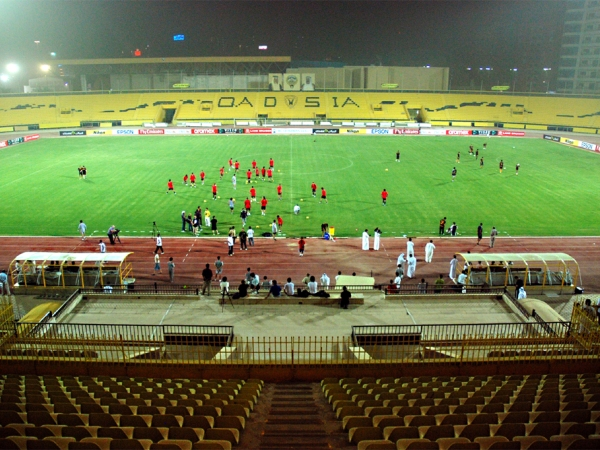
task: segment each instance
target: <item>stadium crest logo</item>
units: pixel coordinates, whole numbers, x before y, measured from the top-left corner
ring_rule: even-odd
[[[286,104],[289,108],[292,108],[296,106],[298,99],[296,96],[285,96],[285,100]]]

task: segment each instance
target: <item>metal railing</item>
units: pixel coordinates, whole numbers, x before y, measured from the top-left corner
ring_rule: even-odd
[[[463,286],[459,285],[441,286],[436,286],[432,285],[422,286],[418,284],[405,284],[398,287],[381,286],[386,295],[420,295],[443,294],[451,294],[455,295],[470,294],[478,294],[501,295],[505,293],[505,287],[475,286]]]

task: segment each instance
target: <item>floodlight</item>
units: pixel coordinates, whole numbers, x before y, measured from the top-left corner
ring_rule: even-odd
[[[260,50],[267,50],[268,48],[268,46],[266,45],[259,45],[258,48]]]
[[[5,82],[7,82],[9,80],[9,76],[5,74],[1,74],[0,77],[0,81]]]
[[[40,69],[44,72],[49,72],[51,67],[49,66],[51,65],[46,64],[42,64],[40,67]]]
[[[16,73],[19,71],[19,67],[17,64],[13,63],[9,63],[8,65],[7,63],[6,70],[10,73]]]

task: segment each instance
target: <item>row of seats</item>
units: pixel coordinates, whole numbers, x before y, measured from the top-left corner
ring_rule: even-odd
[[[600,436],[600,382],[597,374],[553,376],[409,377],[323,379],[321,384],[324,393],[353,444],[357,444],[359,449],[454,448],[458,449],[517,448],[524,450],[530,448],[576,448]],[[600,441],[595,441],[596,448],[600,448]]]
[[[265,384],[260,380],[174,379],[115,377],[37,377],[1,376],[0,382],[0,448],[29,448],[92,449],[131,448],[174,448],[188,450],[192,448],[228,448],[239,443],[240,436]]]

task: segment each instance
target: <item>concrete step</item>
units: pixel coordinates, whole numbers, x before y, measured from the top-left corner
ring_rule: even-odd
[[[314,405],[312,408],[298,407],[288,407],[272,408],[269,415],[273,416],[286,415],[301,415],[314,416]]]
[[[324,422],[319,418],[315,416],[302,416],[304,415],[292,416],[283,415],[281,416],[269,417],[266,423],[271,425],[274,424],[319,424],[320,426]]]
[[[271,423],[269,420],[264,427],[265,436],[276,434],[296,434],[300,433],[310,435],[319,435],[321,434],[326,435],[322,422],[310,424],[304,422],[295,424],[293,423]]]

